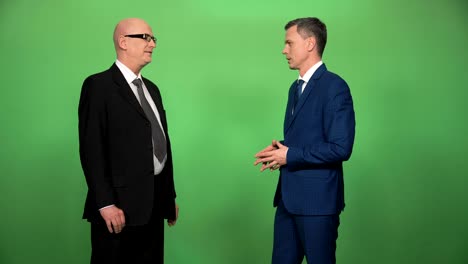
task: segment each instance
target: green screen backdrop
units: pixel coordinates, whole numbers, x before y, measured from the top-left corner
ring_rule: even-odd
[[[331,71],[338,73],[348,82],[354,99],[357,124],[355,146],[351,160],[345,163],[346,210],[341,215],[337,253],[338,263],[456,263],[468,263],[468,194],[467,187],[468,121],[468,51],[468,2],[460,0],[433,1],[413,0],[378,1],[372,0],[340,1],[287,0],[227,1],[204,0],[156,1],[52,1],[1,0],[0,5],[0,54],[2,89],[0,100],[0,264],[33,263],[88,263],[90,252],[89,225],[81,217],[87,187],[80,165],[78,151],[77,106],[82,82],[89,75],[109,68],[115,59],[112,41],[113,28],[121,18],[142,17],[152,26],[158,40],[152,63],[143,70],[143,75],[160,85],[167,113],[173,149],[180,218],[176,227],[166,229],[166,263],[228,263],[269,263],[271,258],[274,209],[271,204],[279,172],[260,173],[258,167],[253,167],[255,153],[275,139],[282,139],[282,127],[288,89],[297,72],[289,70],[282,52],[285,22],[298,17],[318,16],[328,25],[329,37],[323,60]]]

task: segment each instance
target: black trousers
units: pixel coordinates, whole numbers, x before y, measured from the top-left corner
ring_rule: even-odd
[[[164,220],[162,216],[161,211],[158,205],[158,195],[155,195],[153,213],[149,223],[142,226],[125,226],[119,234],[109,232],[104,222],[100,223],[91,223],[91,243],[92,245],[91,264],[106,264],[110,263],[127,264],[144,264],[148,263],[155,264],[164,264]],[[161,192],[155,188],[155,193],[160,194]]]

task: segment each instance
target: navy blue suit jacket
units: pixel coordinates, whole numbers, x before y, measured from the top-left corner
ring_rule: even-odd
[[[355,119],[352,99],[348,85],[341,77],[327,70],[323,63],[316,71],[307,84],[297,104],[294,114],[292,112],[296,82],[292,84],[290,88],[284,123],[284,144],[289,148],[287,154],[287,164],[281,167],[279,180],[274,201],[276,207],[280,199],[282,199],[286,208],[290,213],[302,215],[327,215],[339,213],[344,207],[344,187],[342,162],[348,160],[352,152],[355,133]]]

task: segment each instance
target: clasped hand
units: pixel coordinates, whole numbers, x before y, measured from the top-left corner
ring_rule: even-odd
[[[286,164],[286,155],[289,148],[285,146],[278,141],[277,140],[273,140],[271,145],[268,146],[256,154],[255,155],[256,161],[254,162],[254,166],[262,162],[262,165],[259,171],[263,171],[267,169],[274,170],[279,169],[281,166]]]

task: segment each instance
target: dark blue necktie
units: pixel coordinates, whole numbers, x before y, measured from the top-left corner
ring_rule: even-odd
[[[296,107],[302,93],[302,87],[304,83],[304,80],[300,79],[299,79],[296,84],[295,90],[294,103],[293,107],[292,114],[294,114]]]

